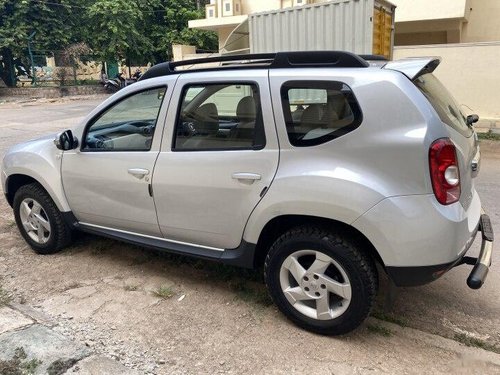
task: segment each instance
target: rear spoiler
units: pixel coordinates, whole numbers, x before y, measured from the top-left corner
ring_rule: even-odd
[[[394,61],[389,62],[382,67],[385,69],[394,70],[402,73],[408,77],[412,81],[422,75],[428,73],[432,73],[437,67],[441,61],[441,57],[416,57],[414,58],[405,58],[400,60]]]

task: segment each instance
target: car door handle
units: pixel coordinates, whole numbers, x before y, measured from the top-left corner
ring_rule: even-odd
[[[248,180],[253,181],[262,179],[260,174],[252,173],[241,172],[239,173],[233,173],[232,176],[233,179],[242,180]]]
[[[141,179],[145,177],[145,176],[149,174],[149,170],[148,169],[138,168],[130,168],[129,170],[128,168],[128,173],[139,179]]]

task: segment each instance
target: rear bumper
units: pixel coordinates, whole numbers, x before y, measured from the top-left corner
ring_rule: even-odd
[[[475,230],[473,234],[467,242],[465,251],[461,251],[462,256],[451,262],[437,265],[409,267],[385,267],[389,276],[396,285],[401,287],[410,286],[417,286],[426,284],[436,280],[452,268],[464,264],[475,265],[467,279],[467,285],[473,289],[478,289],[483,285],[489,270],[491,263],[493,244],[493,232],[489,216],[482,211],[477,229]],[[477,258],[473,257],[465,256],[465,254],[472,244],[476,236],[478,231],[481,232],[481,238],[482,240],[480,253]]]

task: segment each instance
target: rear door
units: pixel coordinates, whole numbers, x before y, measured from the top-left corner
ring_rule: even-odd
[[[243,76],[239,71],[192,73],[182,74],[176,84],[167,116],[167,126],[153,176],[153,190],[160,228],[164,237],[171,240],[220,249],[229,249],[239,247],[248,218],[271,184],[278,166],[279,149],[271,102],[267,70],[247,70]]]
[[[442,122],[448,126],[450,138],[454,143],[456,147],[459,161],[460,179],[461,189],[460,201],[465,209],[468,209],[472,199],[473,185],[473,177],[477,176],[479,165],[479,151],[477,137],[472,127],[467,124],[465,116],[461,112],[458,104],[453,97],[439,80],[431,73],[426,73],[414,79],[416,85],[427,98],[438,114]]]

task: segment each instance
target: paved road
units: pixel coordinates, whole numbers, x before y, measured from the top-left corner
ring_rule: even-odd
[[[465,283],[470,267],[464,266],[454,269],[436,282],[424,287],[400,289],[393,307],[393,315],[405,321],[410,328],[399,328],[381,321],[371,320],[355,333],[345,338],[331,338],[319,337],[296,329],[271,307],[263,307],[251,295],[248,303],[243,295],[248,288],[235,283],[234,276],[214,275],[212,266],[193,267],[181,260],[154,257],[146,251],[116,242],[84,237],[70,250],[50,257],[39,257],[28,249],[13,226],[10,209],[2,199],[0,207],[0,286],[59,321],[61,332],[78,340],[89,341],[98,352],[115,357],[128,366],[157,373],[271,372],[276,373],[314,371],[321,373],[426,372],[500,373],[500,358],[497,354],[463,346],[439,336],[451,338],[464,334],[500,348],[500,290],[500,255],[497,241],[491,270],[486,285],[478,291],[469,290]],[[78,123],[101,100],[84,100],[59,103],[0,104],[0,157],[10,145],[48,133],[63,130]],[[491,216],[494,228],[500,229],[500,151],[497,144],[485,144],[482,169],[477,185],[484,206]],[[174,299],[163,300],[150,294],[160,285],[171,285],[176,294]],[[389,337],[384,337],[378,327],[388,327],[394,333]],[[477,242],[471,251],[478,252]]]

